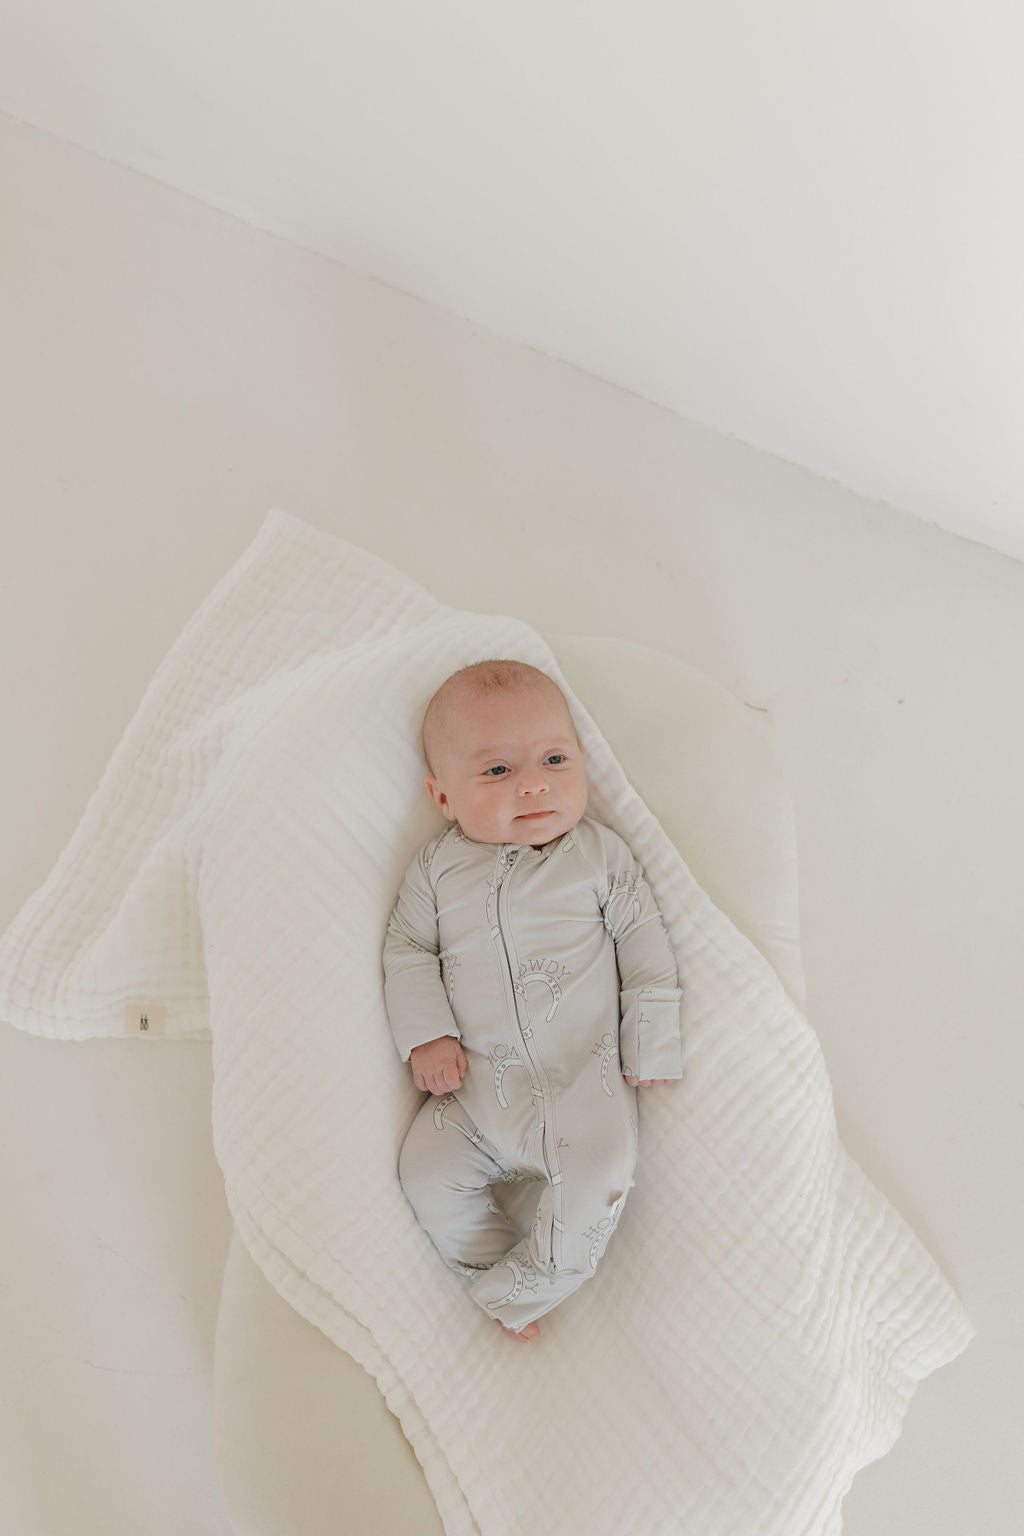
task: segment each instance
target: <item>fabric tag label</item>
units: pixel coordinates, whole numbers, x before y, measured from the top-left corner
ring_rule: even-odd
[[[164,1034],[166,1013],[166,1007],[162,1005],[152,1005],[131,1003],[126,1005],[126,1024],[128,1033],[155,1036]]]

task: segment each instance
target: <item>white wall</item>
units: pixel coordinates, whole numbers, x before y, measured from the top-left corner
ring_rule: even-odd
[[[1020,196],[1024,106],[1018,83],[1024,28],[1019,0],[864,0],[840,6],[797,0],[631,6],[611,0],[574,4],[529,0],[501,7],[450,0],[299,4],[286,20],[278,3],[160,0],[5,0],[0,49],[0,105],[17,117],[415,295],[870,496],[1024,559],[1024,440],[1019,428],[1020,358],[1024,350],[1024,203]]]
[[[1012,1536],[1020,1503],[1020,998],[1022,737],[1019,672],[1024,646],[1024,565],[858,498],[527,349],[495,341],[452,317],[11,120],[0,119],[0,183],[6,222],[0,269],[4,343],[3,720],[0,924],[48,874],[157,664],[192,612],[276,505],[371,548],[411,572],[443,601],[516,615],[548,631],[619,636],[663,649],[700,667],[742,697],[769,736],[794,788],[801,861],[801,910],[811,1018],[823,1042],[846,1144],[912,1223],[960,1291],[981,1333],[963,1358],[921,1387],[897,1449],[859,1478],[847,1501],[847,1536],[899,1529],[906,1536]]]

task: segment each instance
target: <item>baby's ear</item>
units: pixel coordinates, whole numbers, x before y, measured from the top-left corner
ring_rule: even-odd
[[[424,781],[426,787],[434,804],[446,814],[445,803],[447,798],[440,786],[439,781],[432,775],[427,777]]]

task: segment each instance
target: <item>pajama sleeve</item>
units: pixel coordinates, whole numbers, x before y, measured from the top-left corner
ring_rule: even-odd
[[[680,1018],[682,993],[675,956],[662,919],[640,865],[625,842],[615,836],[601,902],[605,925],[614,940],[620,980],[620,1057],[623,1074],[644,1079],[679,1079],[683,1073]]]
[[[412,861],[401,884],[395,906],[389,918],[383,951],[385,1004],[392,1033],[402,1061],[408,1061],[413,1047],[448,1034],[461,1039],[441,975],[438,924],[435,896],[429,878],[424,847]]]

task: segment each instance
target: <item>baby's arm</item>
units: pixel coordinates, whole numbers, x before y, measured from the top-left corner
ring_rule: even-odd
[[[620,1054],[624,1079],[635,1087],[677,1080],[682,1076],[680,1005],[682,994],[675,955],[642,867],[625,842],[606,828],[608,857],[607,892],[602,905],[605,921],[615,943],[620,980]]]
[[[461,1038],[441,975],[436,904],[423,849],[410,864],[400,888],[396,904],[389,918],[383,952],[385,1006],[392,1032],[402,1060],[410,1060],[412,1050],[424,1044],[437,1045],[439,1037],[449,1037],[454,1045]]]

